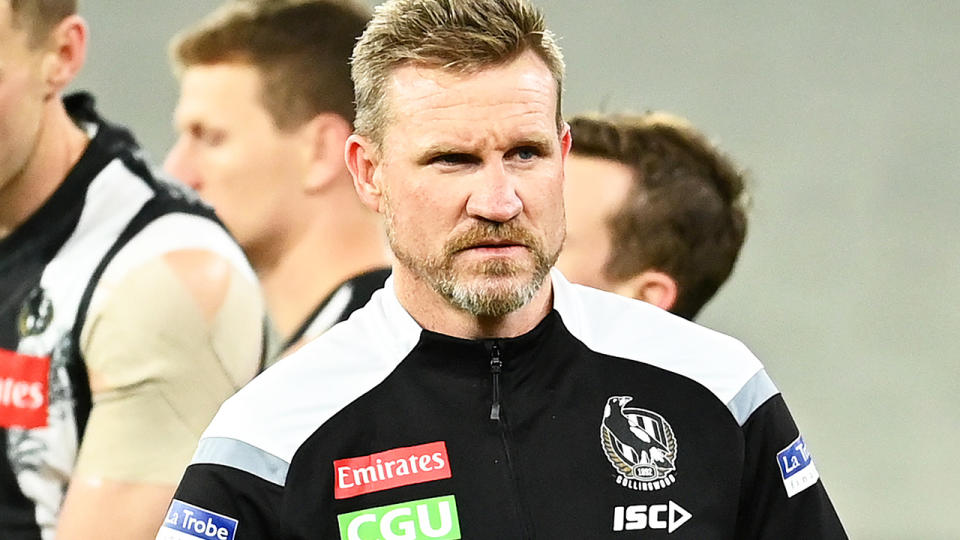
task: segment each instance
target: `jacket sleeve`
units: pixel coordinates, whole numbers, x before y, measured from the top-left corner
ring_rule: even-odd
[[[283,488],[254,474],[225,465],[206,463],[195,463],[188,467],[178,487],[156,540],[170,540],[199,537],[223,540],[266,540],[283,538],[279,511]]]
[[[777,393],[753,412],[743,426],[745,441],[745,458],[738,517],[736,539],[848,539],[839,518],[828,496],[809,451],[781,395]]]

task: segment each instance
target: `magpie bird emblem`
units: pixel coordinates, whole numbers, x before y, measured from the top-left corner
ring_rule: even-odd
[[[600,430],[602,446],[608,459],[618,474],[618,484],[640,490],[653,490],[665,487],[673,483],[677,450],[676,438],[670,425],[661,415],[649,410],[626,406],[633,398],[626,396],[614,396],[607,399]]]
[[[18,329],[21,338],[42,334],[48,327],[53,317],[53,305],[50,299],[46,294],[43,288],[39,286],[32,289],[22,304],[18,319]]]

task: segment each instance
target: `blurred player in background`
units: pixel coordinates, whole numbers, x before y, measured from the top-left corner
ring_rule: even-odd
[[[209,209],[179,185],[155,177],[130,132],[99,117],[89,94],[60,95],[84,64],[88,31],[72,0],[0,0],[0,450],[0,536],[3,540],[150,539],[203,430],[223,400],[253,377],[260,364],[264,307],[256,279],[241,250]]]
[[[344,143],[353,130],[353,92],[349,74],[349,53],[371,15],[361,3],[342,0],[280,1],[230,2],[175,38],[171,52],[180,79],[181,93],[174,120],[180,137],[166,160],[165,169],[192,187],[213,206],[247,253],[262,283],[272,318],[285,350],[320,333],[365,304],[372,292],[381,287],[389,271],[382,230],[376,215],[364,207],[357,198],[343,156]]]
[[[747,226],[747,197],[742,172],[685,119],[662,111],[638,115],[575,116],[570,122],[574,143],[566,167],[565,201],[567,216],[567,238],[557,265],[570,280],[645,301],[692,320],[730,275],[745,238]]]

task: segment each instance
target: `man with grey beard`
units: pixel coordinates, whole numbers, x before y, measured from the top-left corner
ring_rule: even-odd
[[[202,529],[212,539],[443,539],[618,538],[627,530],[652,538],[846,538],[808,451],[779,393],[758,360],[741,343],[634,300],[571,284],[552,269],[564,240],[563,167],[572,139],[559,111],[564,62],[541,14],[525,0],[390,0],[381,5],[355,49],[352,70],[357,99],[356,133],[347,140],[345,157],[361,202],[384,216],[396,262],[388,284],[350,318],[261,375],[225,405],[208,428],[176,494],[158,539],[184,538]]]

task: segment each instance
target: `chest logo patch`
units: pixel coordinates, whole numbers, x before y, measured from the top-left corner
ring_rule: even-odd
[[[53,317],[53,304],[47,296],[42,288],[38,286],[31,291],[23,303],[18,318],[18,330],[21,337],[27,337],[42,334],[48,327]]]
[[[171,504],[162,526],[155,540],[234,540],[238,524],[238,520],[174,499]]]
[[[617,484],[640,491],[652,491],[661,489],[674,483],[675,464],[677,453],[677,442],[671,426],[660,414],[644,409],[626,406],[633,398],[626,396],[614,396],[609,398],[606,403],[600,428],[601,443],[607,458],[617,473]]]
[[[393,505],[366,509],[337,516],[341,540],[379,540],[383,539],[400,540],[457,540],[461,538],[455,496],[450,495],[441,497],[411,501]]]
[[[344,499],[368,493],[436,480],[450,478],[452,474],[444,440],[420,445],[393,449],[365,456],[336,460],[333,464],[335,499]]]
[[[0,348],[0,427],[6,428],[17,427],[28,429],[44,427],[48,425],[49,383],[50,358],[29,356],[6,350]]]

